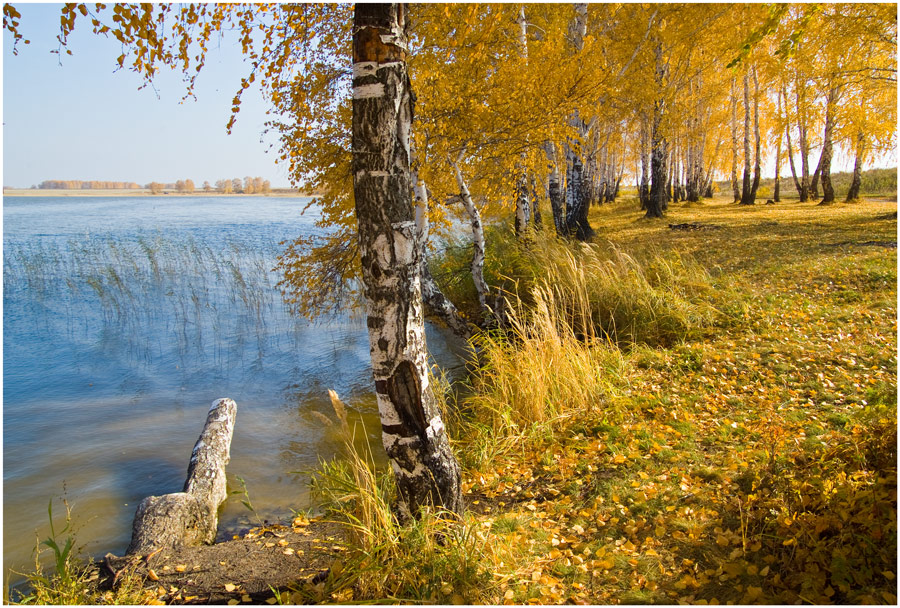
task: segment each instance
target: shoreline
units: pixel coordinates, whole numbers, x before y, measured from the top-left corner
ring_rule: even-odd
[[[286,188],[274,189],[267,193],[254,194],[208,192],[196,191],[189,193],[166,190],[159,194],[152,194],[149,189],[35,189],[3,188],[3,196],[30,197],[38,198],[43,197],[158,197],[162,198],[171,197],[297,197],[313,198],[317,195],[307,193]]]

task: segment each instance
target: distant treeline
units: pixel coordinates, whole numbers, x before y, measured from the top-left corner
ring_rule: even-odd
[[[214,187],[207,180],[203,184],[201,190],[207,193],[216,192],[226,194],[236,193],[249,194],[266,194],[271,192],[271,185],[269,180],[265,180],[261,177],[252,177],[248,176],[242,180],[238,178],[217,180]],[[153,194],[159,194],[167,190],[174,190],[180,193],[194,193],[197,189],[192,179],[177,180],[174,184],[165,184],[158,182],[152,182],[145,187]]]
[[[139,189],[143,186],[133,182],[93,181],[70,180],[47,180],[40,183],[36,189]]]
[[[160,194],[166,191],[174,191],[180,193],[192,193],[198,190],[193,180],[185,179],[170,183],[166,183],[153,181],[143,186],[133,182],[92,181],[72,180],[45,180],[37,186],[32,186],[32,189],[139,189],[143,188],[151,191],[152,194]],[[258,176],[254,177],[247,176],[243,179],[239,178],[217,180],[214,186],[205,180],[200,190],[207,193],[215,192],[227,194],[235,193],[250,194],[266,194],[271,192],[271,186],[270,181]]]
[[[860,193],[864,195],[897,195],[897,167],[892,168],[877,168],[864,171],[861,176]],[[847,195],[852,179],[852,172],[831,173],[831,178],[836,198],[841,199]],[[795,184],[789,170],[786,174],[782,173],[780,184],[780,196],[799,197]],[[774,178],[763,178],[760,182],[757,198],[772,198],[774,190]],[[729,181],[719,181],[718,186],[720,192],[731,192],[731,186]]]

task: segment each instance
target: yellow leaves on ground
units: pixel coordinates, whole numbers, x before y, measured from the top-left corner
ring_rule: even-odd
[[[748,286],[734,295],[749,303],[749,315],[731,318],[710,337],[668,349],[636,349],[614,403],[628,406],[577,415],[538,453],[510,454],[463,478],[465,490],[477,498],[486,533],[508,549],[497,569],[505,584],[493,599],[496,603],[618,603],[761,604],[894,602],[896,573],[896,253],[862,248],[833,255],[805,251],[809,243],[823,239],[813,222],[829,222],[806,209],[782,211],[792,225],[760,248],[748,238],[705,256],[722,267],[724,283]],[[876,224],[870,218],[881,209],[873,205],[845,209],[838,225],[847,232],[832,240],[892,238],[896,223]],[[849,300],[823,276],[836,285],[853,286],[867,295]],[[713,207],[702,210],[724,223],[737,212]],[[628,230],[647,231],[647,226],[628,224]]]

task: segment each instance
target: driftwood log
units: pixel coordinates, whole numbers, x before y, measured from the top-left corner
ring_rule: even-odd
[[[160,549],[195,545],[214,542],[216,536],[218,507],[227,497],[225,468],[230,459],[230,446],[235,422],[237,406],[232,399],[222,398],[213,402],[208,414],[204,428],[193,449],[183,492],[147,497],[139,505],[135,515],[131,542],[126,554],[148,554]]]

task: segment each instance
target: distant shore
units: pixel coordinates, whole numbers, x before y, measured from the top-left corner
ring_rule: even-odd
[[[33,189],[3,188],[3,196],[38,197],[145,197],[153,196],[158,197],[196,197],[200,196],[231,197],[265,196],[272,197],[311,197],[315,195],[288,188],[278,188],[264,194],[227,194],[216,192],[206,192],[202,190],[196,190],[192,193],[178,192],[171,190],[165,190],[159,194],[154,194],[148,189]]]

